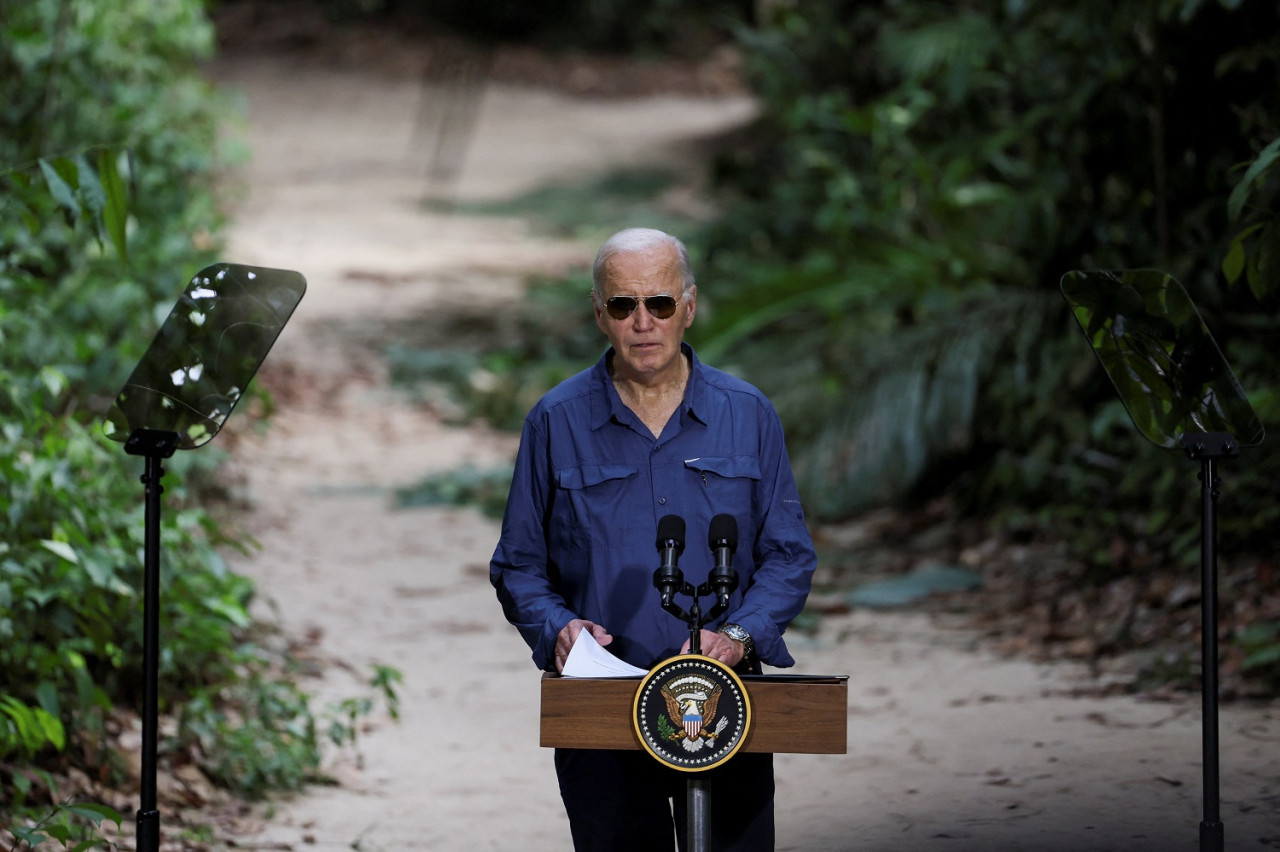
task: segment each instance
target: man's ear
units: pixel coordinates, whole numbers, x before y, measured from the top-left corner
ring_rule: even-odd
[[[697,287],[695,285],[690,288],[687,304],[687,311],[684,325],[686,329],[691,326],[696,312],[696,305]]]
[[[594,316],[597,327],[607,336],[608,332],[605,323],[605,317],[604,312],[597,300],[594,293],[590,293],[589,298],[591,302]]]

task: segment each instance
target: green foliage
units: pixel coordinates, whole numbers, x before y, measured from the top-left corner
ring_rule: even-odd
[[[0,811],[18,844],[58,841],[68,848],[98,848],[96,824],[120,816],[98,805],[59,801],[51,778],[66,766],[94,764],[113,785],[122,769],[106,737],[112,708],[141,706],[143,514],[140,462],[102,435],[101,417],[191,273],[214,260],[220,219],[212,188],[219,157],[215,136],[224,106],[197,70],[214,43],[200,0],[93,2],[89,0],[34,0],[5,4],[0,21],[0,423],[0,760]],[[320,749],[306,696],[283,667],[282,654],[254,643],[251,582],[228,571],[219,549],[235,544],[199,501],[219,453],[178,454],[166,463],[162,524],[160,710],[181,720],[176,744],[199,743],[202,767],[224,784],[252,794],[272,785],[295,788],[314,775]]]
[[[29,706],[8,695],[0,696],[0,753],[12,753],[28,759],[47,746],[60,751],[65,746],[65,730],[60,719],[43,708]]]
[[[1243,277],[1258,303],[1274,307],[1280,300],[1280,209],[1277,205],[1277,196],[1280,191],[1280,137],[1270,142],[1247,167],[1228,199],[1228,212],[1233,223],[1241,229],[1234,237],[1222,262],[1223,272],[1229,283],[1235,284]]]
[[[1280,415],[1276,303],[1280,109],[1280,13],[1266,2],[1180,2],[990,3],[956,8],[928,0],[882,3],[769,4],[767,19],[737,32],[764,114],[716,168],[730,214],[706,232],[690,223],[660,224],[687,236],[700,278],[700,317],[689,336],[705,360],[746,376],[771,394],[787,425],[797,474],[815,519],[839,519],[881,504],[948,496],[959,511],[997,515],[1018,535],[1069,537],[1086,557],[1106,566],[1113,535],[1142,539],[1156,553],[1187,561],[1195,559],[1194,467],[1139,440],[1058,293],[1058,280],[1071,268],[1164,267],[1184,281],[1266,423]],[[557,379],[589,363],[600,344],[581,307],[565,298],[563,316],[521,304],[533,322],[464,318],[462,328],[505,342],[497,354],[482,344],[446,356],[457,330],[433,326],[434,351],[397,350],[390,355],[398,380],[450,389],[443,405],[461,419],[479,415],[507,429]],[[1226,550],[1264,545],[1280,517],[1280,455],[1265,445],[1229,471],[1219,527]],[[586,238],[593,219],[646,218],[643,207],[601,206],[607,188],[593,184],[580,196],[559,188],[510,209],[531,216],[549,215],[559,229]],[[464,477],[426,490],[466,490]]]
[[[248,796],[259,796],[272,789],[296,790],[321,778],[317,722],[307,695],[288,680],[264,677],[256,674],[215,691],[206,690],[192,696],[182,707],[180,745],[193,748],[202,755],[201,768],[215,782]]]
[[[1088,555],[1112,534],[1130,535],[1189,559],[1193,467],[1140,445],[1056,291],[1059,277],[1072,268],[1164,267],[1186,283],[1265,421],[1276,416],[1275,307],[1275,211],[1280,13],[1266,2],[986,3],[957,8],[932,2],[774,4],[768,21],[739,34],[764,111],[747,144],[718,166],[735,212],[710,235],[700,297],[708,306],[696,341],[708,360],[724,362],[770,392],[787,422],[800,484],[818,517],[842,517],[882,503],[950,494],[966,512],[1003,512],[1023,530],[1074,536]],[[1247,512],[1223,508],[1223,544],[1234,548],[1263,545],[1275,524],[1280,456],[1263,445],[1230,480]]]
[[[69,800],[58,801],[57,783],[49,773],[32,769],[31,777],[19,772],[13,773],[11,785],[13,797],[7,804],[10,811],[16,814],[29,813],[28,800],[36,789],[47,791],[49,798],[58,802],[50,809],[43,809],[44,815],[38,819],[18,819],[4,829],[15,843],[10,847],[14,852],[26,848],[33,849],[47,842],[58,842],[64,849],[80,852],[118,847],[101,836],[99,829],[104,821],[114,822],[118,831],[124,818],[118,811],[105,805]]]
[[[55,841],[71,852],[87,852],[91,850],[118,847],[103,838],[98,829],[103,821],[108,820],[115,823],[118,831],[121,826],[123,817],[120,813],[108,807],[92,803],[62,803],[40,821],[30,826],[15,826],[11,831],[18,843],[13,849],[33,848],[50,841]]]
[[[374,709],[374,699],[371,695],[344,699],[331,709],[328,735],[331,742],[339,746],[353,746],[357,743],[360,720],[369,715]],[[399,696],[395,688],[403,681],[402,674],[395,668],[383,665],[375,665],[369,684],[382,699],[391,718],[399,719]]]
[[[268,667],[269,659],[260,655],[261,664],[247,676],[199,691],[182,706],[176,747],[197,755],[200,767],[211,780],[245,796],[260,797],[271,791],[299,790],[309,784],[327,780],[321,768],[321,744],[322,732],[335,747],[356,748],[360,721],[375,711],[375,696],[380,697],[392,719],[399,717],[399,697],[395,688],[403,679],[397,668],[376,664],[368,684],[375,693],[347,698],[320,711],[313,710],[311,697],[284,673]]]
[[[1280,689],[1280,621],[1272,621],[1254,622],[1246,627],[1233,640],[1242,652],[1241,671],[1265,679],[1273,689]]]

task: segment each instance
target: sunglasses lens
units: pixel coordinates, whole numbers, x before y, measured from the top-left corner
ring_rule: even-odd
[[[645,301],[646,308],[653,317],[663,319],[669,318],[675,313],[677,302],[675,298],[669,295],[660,295],[647,298]]]
[[[675,297],[668,295],[659,295],[643,299],[647,310],[654,318],[665,319],[674,315],[678,303]],[[606,300],[606,310],[611,317],[617,320],[627,319],[637,308],[640,300],[634,297],[626,296],[615,296]]]
[[[606,309],[610,316],[616,320],[623,320],[630,316],[636,309],[638,305],[638,301],[635,297],[619,296],[609,298],[606,302]]]

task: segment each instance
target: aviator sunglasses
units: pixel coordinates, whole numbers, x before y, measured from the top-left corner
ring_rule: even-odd
[[[658,319],[667,319],[674,315],[677,305],[677,297],[665,294],[640,299],[630,296],[614,296],[606,300],[605,307],[608,314],[615,320],[624,320],[632,315],[642,300],[650,315]]]

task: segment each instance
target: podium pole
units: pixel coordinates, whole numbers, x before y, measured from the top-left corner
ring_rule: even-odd
[[[686,818],[687,848],[688,852],[709,852],[709,793],[706,780],[702,778],[692,778],[687,781],[687,813]]]

